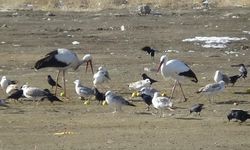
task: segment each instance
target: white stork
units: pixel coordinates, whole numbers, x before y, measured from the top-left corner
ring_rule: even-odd
[[[197,83],[198,81],[198,80],[195,74],[190,68],[188,65],[181,61],[176,59],[170,60],[167,59],[169,58],[165,55],[162,55],[160,59],[160,63],[158,69],[158,73],[161,68],[161,73],[162,75],[165,79],[169,77],[175,80],[175,83],[172,89],[171,97],[172,99],[175,89],[177,82],[179,85],[184,98],[184,101],[188,100],[187,99],[184,94],[180,81],[184,80],[185,79],[189,79],[193,82]]]
[[[81,61],[77,56],[75,52],[73,52],[70,50],[62,48],[60,48],[58,49],[53,51],[45,55],[45,57],[39,60],[35,63],[35,69],[37,70],[43,68],[51,67],[55,68],[59,70],[56,80],[56,84],[58,84],[58,79],[60,72],[63,72],[64,91],[64,93],[66,97],[66,92],[65,75],[65,71],[70,68],[74,69],[72,70],[77,70],[79,66],[83,64],[83,63],[87,63],[86,66],[86,72],[88,68],[88,65],[90,65],[93,74],[92,57],[90,54],[86,54]],[[57,86],[56,85],[55,94],[56,95],[57,90]]]

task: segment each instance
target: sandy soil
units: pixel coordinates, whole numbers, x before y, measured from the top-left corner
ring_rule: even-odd
[[[235,87],[227,87],[223,93],[215,97],[215,102],[211,105],[205,97],[201,97],[195,93],[201,86],[213,82],[214,72],[219,69],[230,75],[238,74],[238,68],[231,67],[232,64],[249,63],[249,51],[240,49],[241,45],[249,45],[249,41],[245,40],[229,43],[226,49],[207,49],[193,43],[182,42],[183,39],[198,36],[219,36],[242,37],[250,38],[249,34],[243,33],[243,31],[250,31],[250,8],[229,8],[225,9],[213,9],[208,11],[196,10],[184,10],[172,11],[164,9],[159,10],[163,15],[155,15],[141,16],[133,14],[126,10],[108,10],[100,12],[83,12],[79,13],[67,12],[54,12],[55,16],[46,16],[47,12],[35,11],[0,12],[0,30],[1,36],[0,43],[0,76],[5,75],[9,78],[18,80],[21,85],[26,83],[30,85],[45,88],[50,88],[46,82],[46,75],[51,74],[54,78],[57,72],[52,69],[44,69],[36,72],[32,68],[35,62],[45,54],[56,48],[66,48],[74,50],[80,58],[87,53],[91,53],[94,58],[95,71],[100,65],[106,66],[109,70],[112,80],[108,84],[109,88],[100,88],[102,92],[110,89],[130,100],[138,107],[124,107],[123,112],[113,115],[112,109],[107,106],[97,105],[97,101],[92,100],[90,105],[84,105],[74,92],[73,80],[80,79],[84,85],[92,86],[92,74],[83,72],[83,66],[76,72],[68,71],[67,79],[69,99],[61,98],[65,103],[58,103],[42,102],[37,105],[32,102],[25,101],[21,104],[10,101],[10,108],[0,108],[0,149],[6,150],[11,149],[25,150],[30,149],[119,149],[182,149],[190,150],[199,149],[218,149],[227,150],[231,149],[246,150],[250,145],[249,121],[241,124],[227,121],[226,114],[233,108],[250,109],[249,94],[234,94],[234,92],[245,92],[249,85],[249,79],[239,81]],[[197,84],[186,82],[183,87],[188,98],[187,102],[181,102],[182,98],[179,89],[175,95],[174,99],[177,109],[173,112],[166,111],[166,116],[162,119],[145,110],[146,106],[139,97],[131,99],[131,91],[127,88],[128,83],[141,79],[140,74],[144,72],[143,67],[157,67],[161,55],[168,49],[180,51],[177,53],[168,53],[169,57],[180,59],[189,64],[200,80]],[[150,72],[146,74],[160,81],[153,86],[169,95],[173,84],[171,80],[165,81],[160,74]],[[145,53],[140,50],[144,45],[149,45],[161,50],[156,56],[154,62]],[[205,103],[205,108],[200,117],[196,115],[189,115],[189,108],[196,103]],[[74,133],[60,136],[53,133],[68,131]],[[238,52],[238,56],[234,54],[226,54],[225,51],[233,51]],[[72,45],[72,41],[79,41],[80,45]],[[0,97],[5,98],[6,94],[1,90]],[[120,30],[121,25],[125,25],[125,32]],[[238,102],[239,106],[234,106],[233,102]]]

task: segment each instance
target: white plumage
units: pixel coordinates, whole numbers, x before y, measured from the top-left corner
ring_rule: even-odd
[[[217,82],[219,83],[214,83],[208,84],[205,86],[201,88],[196,92],[198,93],[202,93],[208,96],[210,103],[211,101],[211,97],[212,95],[212,99],[215,94],[219,94],[218,93],[223,91],[225,87],[225,82],[221,80],[222,81]]]
[[[214,77],[214,81],[217,83],[220,81],[224,81],[226,85],[229,84],[230,80],[228,76],[227,75],[222,73],[221,71],[217,70],[215,73]]]
[[[145,94],[150,96],[153,97],[155,92],[157,92],[159,91],[151,87],[144,87],[140,90],[141,94]]]
[[[8,79],[7,78],[6,76],[2,76],[0,83],[1,84],[1,88],[5,91],[8,86],[12,84],[15,84],[16,82],[17,81],[13,81]]]
[[[171,98],[173,97],[173,93],[174,93],[177,82],[179,84],[185,101],[186,101],[186,98],[183,91],[181,86],[180,81],[187,79],[191,80],[193,82],[197,83],[198,81],[198,80],[195,74],[190,68],[188,65],[181,61],[176,59],[170,60],[169,61],[166,55],[162,55],[160,59],[160,63],[158,68],[158,72],[160,69],[161,71],[162,76],[166,79],[169,78],[171,78],[176,81],[175,82],[174,86],[172,89]]]
[[[28,85],[24,85],[22,86],[23,94],[27,99],[37,101],[41,100],[46,97],[47,92],[42,89],[35,87],[29,87]]]
[[[152,103],[154,107],[155,108],[160,110],[160,116],[162,115],[162,111],[165,109],[169,109],[172,110],[171,107],[173,107],[173,103],[172,103],[170,98],[166,97],[159,96],[159,93],[157,92],[155,92],[152,100]]]
[[[59,71],[56,79],[56,83],[58,83],[58,77],[61,71],[63,72],[64,91],[65,97],[66,95],[66,90],[65,77],[65,73],[67,69],[72,68],[73,70],[77,70],[81,64],[82,65],[83,63],[87,63],[86,66],[86,72],[89,64],[90,66],[93,74],[92,60],[92,56],[89,54],[85,55],[81,61],[77,56],[76,53],[67,49],[63,48],[59,48],[59,49],[53,51],[45,55],[45,57],[37,61],[34,68],[38,70],[39,69],[49,67],[57,68]],[[57,85],[56,87],[55,94],[57,91]]]
[[[8,87],[6,89],[6,94],[10,95],[19,89],[19,88],[17,84],[12,84],[8,85]]]
[[[140,88],[146,87],[150,87],[151,85],[151,83],[149,79],[144,79],[146,80],[140,80],[129,84],[129,88],[131,91],[131,89],[139,91],[140,90],[142,89]]]
[[[111,91],[107,91],[105,94],[105,99],[109,105],[109,106],[114,107],[114,112],[112,113],[118,112],[116,111],[121,111],[122,106],[128,105],[129,106],[135,106],[135,105],[129,102],[122,97],[115,94]]]
[[[109,74],[108,70],[104,67],[102,66],[98,68],[98,72],[96,72],[93,76],[93,80],[94,78],[93,83],[95,87],[97,84],[101,84],[109,80],[111,80]]]
[[[78,95],[83,98],[88,98],[94,95],[94,93],[93,89],[90,88],[85,86],[81,85],[80,80],[76,80],[74,81],[75,85],[75,90],[77,94]]]

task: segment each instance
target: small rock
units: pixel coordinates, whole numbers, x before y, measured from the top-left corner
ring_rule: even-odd
[[[75,45],[79,45],[81,43],[77,41],[73,41],[72,44]]]
[[[150,6],[146,5],[141,5],[143,6],[139,6],[139,15],[146,15],[150,14],[151,10]]]

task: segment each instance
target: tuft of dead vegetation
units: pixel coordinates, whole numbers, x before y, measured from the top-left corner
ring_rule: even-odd
[[[27,9],[44,10],[49,11],[47,10],[59,11],[57,10],[66,11],[93,11],[107,9],[118,9],[128,7],[133,7],[144,4],[150,5],[154,7],[158,7],[174,9],[184,9],[196,7],[202,5],[202,0],[177,0],[179,1],[173,0],[153,0],[155,1],[149,0],[76,0],[72,1],[68,0],[41,0],[43,1],[35,0],[0,0],[0,9]],[[209,0],[209,2],[212,6],[217,7],[231,7],[236,6],[249,7],[250,5],[250,1],[248,0]]]

